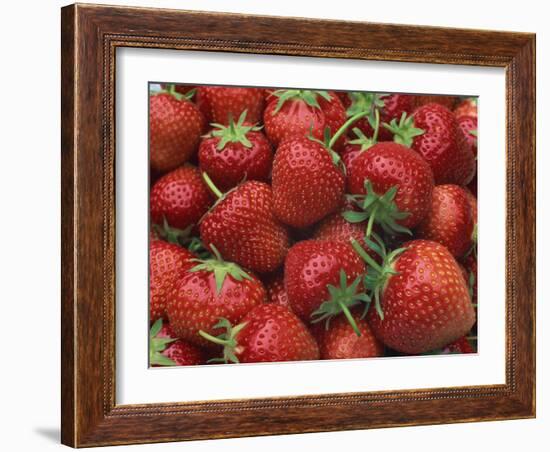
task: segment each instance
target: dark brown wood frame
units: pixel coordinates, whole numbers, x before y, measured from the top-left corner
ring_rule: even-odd
[[[62,443],[75,447],[372,428],[381,427],[524,418],[535,417],[535,34],[319,20],[85,5],[71,5],[62,9]],[[120,406],[115,403],[115,366],[114,351],[115,315],[115,223],[114,124],[115,50],[119,47],[139,47],[323,57],[504,67],[506,71],[507,128],[506,303],[506,383],[501,385],[225,401]]]

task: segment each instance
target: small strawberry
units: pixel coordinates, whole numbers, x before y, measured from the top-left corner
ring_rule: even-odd
[[[212,122],[227,125],[231,118],[239,118],[242,113],[246,110],[246,122],[254,124],[261,121],[264,108],[264,89],[256,88],[213,86],[203,86],[198,89],[200,98],[205,98],[205,103],[210,106]]]
[[[201,238],[204,244],[216,246],[226,258],[238,263],[251,270],[262,273],[272,272],[282,264],[288,250],[289,240],[287,229],[275,218],[273,211],[274,202],[271,187],[267,184],[255,181],[246,181],[224,195],[219,191],[204,172],[206,181],[219,199],[213,207],[203,218],[199,226]]]
[[[195,257],[191,252],[179,246],[156,239],[150,242],[149,249],[149,269],[150,291],[150,322],[154,322],[158,319],[167,317],[165,311],[167,300],[175,283],[194,265],[192,261]]]
[[[468,333],[475,321],[475,312],[464,280],[458,264],[448,250],[442,245],[436,242],[425,240],[414,240],[405,244],[404,248],[398,249],[387,254],[383,243],[377,239],[377,243],[371,242],[371,248],[377,247],[384,262],[379,264],[360,248],[356,241],[353,245],[369,265],[364,284],[373,295],[376,309],[371,309],[367,315],[367,320],[377,338],[387,346],[399,352],[410,354],[417,354],[440,348]]]
[[[158,226],[164,225],[165,221],[171,227],[184,230],[196,224],[213,203],[214,199],[208,188],[202,179],[198,169],[190,165],[185,165],[160,178],[153,186],[150,197],[150,205],[151,221]]]
[[[204,117],[197,107],[184,96],[176,91],[174,85],[170,85],[169,91],[161,91],[150,95],[149,133],[150,147],[150,164],[155,171],[164,172],[174,169],[189,160],[198,147],[201,135],[206,125]]]
[[[268,297],[268,302],[288,307],[291,310],[290,306],[284,283],[284,274],[281,272],[273,275],[265,281],[265,286],[267,291]]]
[[[476,353],[472,345],[466,336],[464,336],[445,346],[442,351],[443,354],[465,354]]]
[[[465,139],[467,147],[469,148],[475,157],[477,157],[477,117],[469,116],[459,116],[457,120],[458,125]]]
[[[266,292],[261,282],[254,276],[246,272],[237,264],[223,260],[216,248],[211,245],[215,257],[205,260],[195,259],[196,265],[185,273],[174,287],[167,303],[166,308],[171,327],[178,337],[198,345],[212,345],[197,335],[200,329],[214,335],[218,331],[216,325],[219,317],[224,317],[233,322],[237,322],[254,307],[266,302]]]
[[[430,209],[427,215],[416,229],[416,236],[420,238],[432,240],[442,244],[456,257],[462,256],[473,246],[474,222],[472,208],[465,189],[459,186],[458,185],[439,185],[434,187],[432,201]]]
[[[478,114],[477,103],[477,98],[473,97],[462,100],[454,110],[454,115],[458,118],[462,116],[468,116],[477,118]]]
[[[241,115],[236,123],[230,118],[228,127],[221,124],[212,124],[215,128],[200,144],[198,155],[201,171],[206,172],[220,190],[226,191],[234,187],[244,180],[252,180],[267,181],[270,175],[273,154],[270,143],[258,127],[244,124],[246,109]]]
[[[249,363],[315,360],[319,359],[319,350],[316,342],[307,328],[288,308],[274,304],[266,304],[254,308],[242,319],[241,323],[235,326],[228,319],[222,318],[216,326],[220,329],[224,328],[225,332],[216,337],[204,331],[200,333],[202,337],[216,344],[224,347],[223,356],[215,361],[229,363]]]
[[[417,108],[431,103],[435,103],[441,105],[450,110],[454,108],[459,98],[455,96],[437,95],[414,95],[414,106]]]
[[[167,366],[181,366],[205,364],[205,359],[202,350],[194,345],[177,338],[168,323],[163,325],[161,318],[153,324],[150,331],[149,354],[149,363],[152,367]]]

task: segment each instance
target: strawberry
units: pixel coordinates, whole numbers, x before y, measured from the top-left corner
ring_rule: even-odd
[[[340,100],[334,93],[325,91],[299,90],[276,90],[272,95],[272,99],[268,104],[264,113],[264,122],[266,135],[274,146],[278,146],[285,140],[291,138],[302,138],[310,135],[319,140],[323,139],[326,128],[333,134],[346,122],[346,112]],[[335,149],[341,149],[344,144],[345,137],[341,135],[335,144]]]
[[[404,247],[387,254],[383,243],[377,239],[377,243],[371,242],[371,247],[377,247],[383,260],[381,265],[376,262],[354,242],[353,246],[369,265],[364,284],[373,295],[375,302],[375,309],[371,309],[367,315],[367,320],[377,338],[387,346],[399,352],[410,354],[417,354],[440,348],[467,334],[475,321],[475,312],[458,264],[448,250],[442,245],[436,242],[425,240],[414,240],[406,243]]]
[[[213,203],[214,199],[201,177],[199,170],[191,165],[185,165],[159,178],[152,188],[150,196],[150,207],[151,221],[157,225],[162,225],[166,222],[171,227],[184,230],[196,224]]]
[[[167,366],[180,366],[205,364],[205,359],[202,350],[194,345],[177,338],[168,323],[163,325],[161,318],[151,326],[150,332],[149,353],[149,363],[152,367]]]
[[[432,170],[436,184],[449,184],[466,185],[473,178],[475,171],[475,160],[471,151],[468,147],[454,115],[450,110],[440,104],[430,103],[417,108],[411,117],[402,117],[398,124],[395,120],[383,126],[394,134],[394,141],[410,147],[421,155],[428,163]]]
[[[475,157],[477,157],[477,117],[469,116],[459,116],[457,120],[458,125],[465,139],[467,147],[469,148]]]
[[[244,124],[246,109],[241,115],[236,123],[231,118],[228,127],[220,124],[213,124],[216,130],[211,131],[207,137],[200,144],[198,155],[201,171],[206,172],[220,190],[226,191],[237,185],[245,179],[252,180],[267,181],[270,175],[273,154],[270,143],[258,127]]]
[[[207,182],[219,199],[213,207],[204,217],[199,226],[201,240],[208,246],[214,244],[226,258],[238,263],[251,270],[262,273],[272,272],[282,264],[288,250],[289,240],[287,229],[275,218],[273,211],[273,196],[271,188],[268,184],[255,181],[246,181],[224,195],[216,188],[208,176],[204,173]]]
[[[219,317],[224,317],[233,322],[237,322],[254,307],[266,302],[266,292],[261,282],[254,276],[246,272],[237,264],[223,260],[217,249],[211,245],[215,257],[205,260],[195,259],[196,265],[186,272],[175,286],[168,300],[166,308],[171,327],[178,337],[200,346],[212,344],[200,337],[198,333],[201,329],[213,335],[218,331],[216,325]]]
[[[360,291],[360,278],[365,271],[365,266],[362,260],[354,251],[350,244],[335,241],[305,240],[292,246],[286,258],[284,270],[285,285],[290,305],[293,312],[306,321],[314,320],[321,321],[343,312],[353,326],[353,321],[348,309],[362,302],[368,302],[364,293]]]
[[[223,357],[216,360],[227,363],[247,363],[314,360],[319,359],[319,352],[317,344],[305,325],[286,307],[274,304],[266,304],[254,308],[244,317],[239,325],[232,326],[232,322],[225,318],[221,318],[216,328],[225,328],[225,332],[215,338],[203,330],[200,334],[206,339],[224,347]]]
[[[435,103],[443,106],[450,110],[452,110],[456,104],[458,99],[456,96],[436,95],[414,95],[414,107],[420,107],[431,103]]]
[[[192,261],[195,257],[192,253],[182,247],[156,239],[150,242],[149,249],[149,268],[150,290],[150,323],[154,322],[158,319],[167,317],[165,311],[167,300],[175,283],[194,265]]]
[[[337,316],[320,334],[319,344],[321,359],[342,359],[365,358],[384,356],[384,346],[377,340],[368,324],[367,320],[362,317],[360,310],[352,309],[352,315],[359,331],[360,335],[357,334],[347,320],[345,316]]]
[[[476,353],[472,345],[466,336],[460,338],[445,346],[442,351],[443,354],[465,354]]]
[[[195,90],[196,91],[197,86],[193,85],[179,84],[175,84],[174,87],[174,91],[185,96],[186,95]],[[169,91],[171,88],[171,84],[161,84],[161,88],[164,90]]]
[[[477,118],[478,114],[477,107],[477,98],[473,97],[462,100],[454,110],[454,115],[458,118],[462,116],[468,116]]]
[[[478,287],[477,280],[478,282],[477,265],[477,253],[472,251],[468,256],[464,258],[462,262],[467,276],[466,280],[468,285],[472,301],[477,306],[478,292]]]
[[[281,272],[273,275],[265,281],[265,286],[267,291],[268,297],[268,302],[288,307],[291,310],[290,306],[284,283],[284,274]]]
[[[472,246],[472,242],[474,230],[474,221],[472,208],[465,189],[456,185],[435,185],[430,210],[422,222],[416,229],[416,237],[431,240],[441,243],[456,257],[463,256]]]
[[[348,167],[348,188],[354,199],[361,212],[345,212],[345,218],[351,222],[362,222],[368,219],[367,235],[369,235],[373,225],[377,224],[388,233],[410,233],[409,229],[417,225],[427,213],[431,203],[434,183],[432,172],[428,164],[415,152],[403,145],[391,142],[379,142],[366,151],[359,154]]]
[[[189,160],[198,147],[201,135],[206,125],[204,117],[197,107],[183,95],[175,91],[174,85],[170,85],[169,91],[161,91],[150,96],[149,132],[150,150],[150,164],[153,169],[160,172],[165,172],[174,169]]]
[[[264,89],[256,88],[213,86],[204,86],[199,88],[198,92],[201,100],[204,98],[203,102],[210,107],[212,121],[224,125],[229,124],[231,118],[239,118],[242,113],[246,111],[246,122],[254,124],[261,121],[264,108]]]

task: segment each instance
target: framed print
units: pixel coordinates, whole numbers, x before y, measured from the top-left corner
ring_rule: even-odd
[[[62,443],[80,447],[535,417],[535,39],[533,34],[75,4],[62,9]]]

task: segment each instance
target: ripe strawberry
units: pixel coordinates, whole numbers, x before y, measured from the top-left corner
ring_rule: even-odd
[[[462,100],[454,110],[454,115],[458,118],[462,116],[469,116],[477,118],[478,114],[477,107],[477,98],[473,97]]]
[[[225,125],[228,124],[231,118],[239,118],[242,113],[246,110],[246,122],[254,124],[261,121],[264,108],[264,90],[259,88],[254,88],[214,86],[204,86],[199,88],[200,99],[205,98],[205,103],[210,106],[211,112],[211,117],[213,122]]]
[[[202,336],[214,343],[224,347],[223,357],[216,360],[227,363],[247,363],[314,360],[319,359],[319,350],[316,342],[307,328],[288,308],[274,304],[266,304],[254,308],[243,318],[240,324],[235,326],[227,319],[221,319],[217,326],[219,328],[225,328],[226,331],[216,338],[205,332],[201,332]]]
[[[197,107],[184,96],[176,92],[174,85],[170,85],[170,91],[161,91],[150,96],[149,134],[150,144],[150,164],[153,169],[160,172],[165,172],[174,169],[189,160],[198,147],[201,135],[206,125],[204,117]]]
[[[228,127],[218,124],[214,124],[215,128],[200,144],[198,155],[201,171],[206,172],[219,189],[225,191],[236,186],[245,179],[252,180],[267,181],[270,174],[273,157],[270,143],[258,127],[243,124],[247,111],[243,111],[236,124],[231,118]]]
[[[175,84],[174,87],[174,91],[178,93],[183,95],[187,95],[188,94],[194,90],[196,90],[197,86],[193,85],[179,84]],[[164,90],[168,91],[170,90],[172,85],[170,84],[161,84],[161,88]]]
[[[194,265],[192,260],[195,256],[187,250],[181,247],[161,240],[155,239],[150,242],[149,249],[149,267],[150,289],[150,323],[154,322],[160,318],[166,318],[165,310],[167,299],[174,284]]]
[[[378,245],[383,261],[382,266],[377,263],[354,243],[354,247],[369,264],[365,285],[373,293],[376,309],[371,309],[367,315],[367,320],[377,338],[387,346],[402,353],[417,354],[440,348],[469,332],[475,321],[475,312],[458,264],[448,250],[442,245],[436,242],[425,240],[414,240],[405,244],[404,248],[395,250],[387,255],[382,242],[374,243],[370,247]]]
[[[463,256],[472,246],[472,241],[474,230],[474,221],[472,209],[465,189],[456,185],[439,185],[434,187],[432,203],[428,214],[416,229],[416,236],[420,238],[432,240],[442,244],[456,257]]]
[[[450,110],[454,108],[459,98],[455,96],[437,95],[414,95],[414,103],[417,108],[431,103],[435,103],[441,105]]]
[[[198,169],[190,165],[185,165],[161,177],[152,188],[150,198],[150,208],[151,220],[154,224],[161,225],[166,221],[170,227],[184,230],[196,224],[213,203],[214,199],[208,188],[202,179]]]
[[[201,349],[189,343],[177,338],[169,324],[163,324],[160,318],[151,328],[150,334],[149,353],[149,363],[152,367],[167,366],[180,366],[205,364],[205,358]]]
[[[457,120],[458,125],[465,139],[467,147],[469,148],[475,157],[477,157],[477,117],[469,116],[459,116]]]
[[[262,273],[272,272],[282,264],[288,250],[289,239],[287,230],[275,217],[273,213],[273,194],[270,186],[264,183],[255,181],[248,181],[238,186],[224,195],[218,191],[206,175],[208,183],[219,199],[212,209],[206,214],[200,224],[200,237],[206,246],[215,245],[225,257],[251,270]]]
[[[388,233],[411,233],[408,229],[417,225],[427,213],[431,202],[434,183],[432,172],[429,166],[418,154],[401,144],[390,142],[382,142],[376,144],[356,157],[348,168],[348,186],[349,192],[355,195],[355,202],[364,211],[360,212],[347,212],[344,217],[351,222],[362,222],[368,219],[367,235],[369,235],[373,224],[377,224]]]
[[[211,247],[215,255],[212,259],[202,260],[196,260],[197,264],[183,275],[175,286],[168,300],[166,308],[171,327],[179,338],[189,341],[199,346],[212,344],[197,335],[200,329],[214,335],[219,331],[216,326],[219,317],[224,317],[233,322],[237,322],[254,307],[266,302],[266,292],[261,282],[254,276],[244,271],[237,264],[223,260],[215,247]]]
[[[277,90],[272,95],[272,99],[268,104],[264,113],[265,132],[268,138],[274,146],[278,146],[285,140],[292,138],[302,138],[310,135],[319,140],[323,139],[327,128],[332,135],[346,122],[346,112],[340,100],[334,93],[325,91],[299,90]],[[344,144],[345,137],[342,135],[335,143],[335,149],[341,149]]]
[[[341,315],[335,318],[320,334],[319,344],[321,359],[342,359],[365,358],[384,356],[384,346],[376,338],[370,328],[366,319],[362,317],[361,310],[353,309],[351,313],[361,335],[358,335],[345,317]]]
[[[445,346],[442,351],[443,354],[463,354],[476,353],[472,345],[467,338],[464,336]]]
[[[273,275],[265,281],[265,286],[267,291],[268,297],[268,302],[288,307],[291,310],[290,306],[284,283],[284,274],[281,272]]]
[[[349,315],[349,308],[367,300],[365,294],[360,292],[360,278],[366,270],[363,262],[350,245],[345,243],[314,240],[304,240],[291,247],[285,261],[284,276],[286,289],[292,311],[304,320],[309,321],[313,315],[316,321],[320,321],[342,312],[353,322]]]

